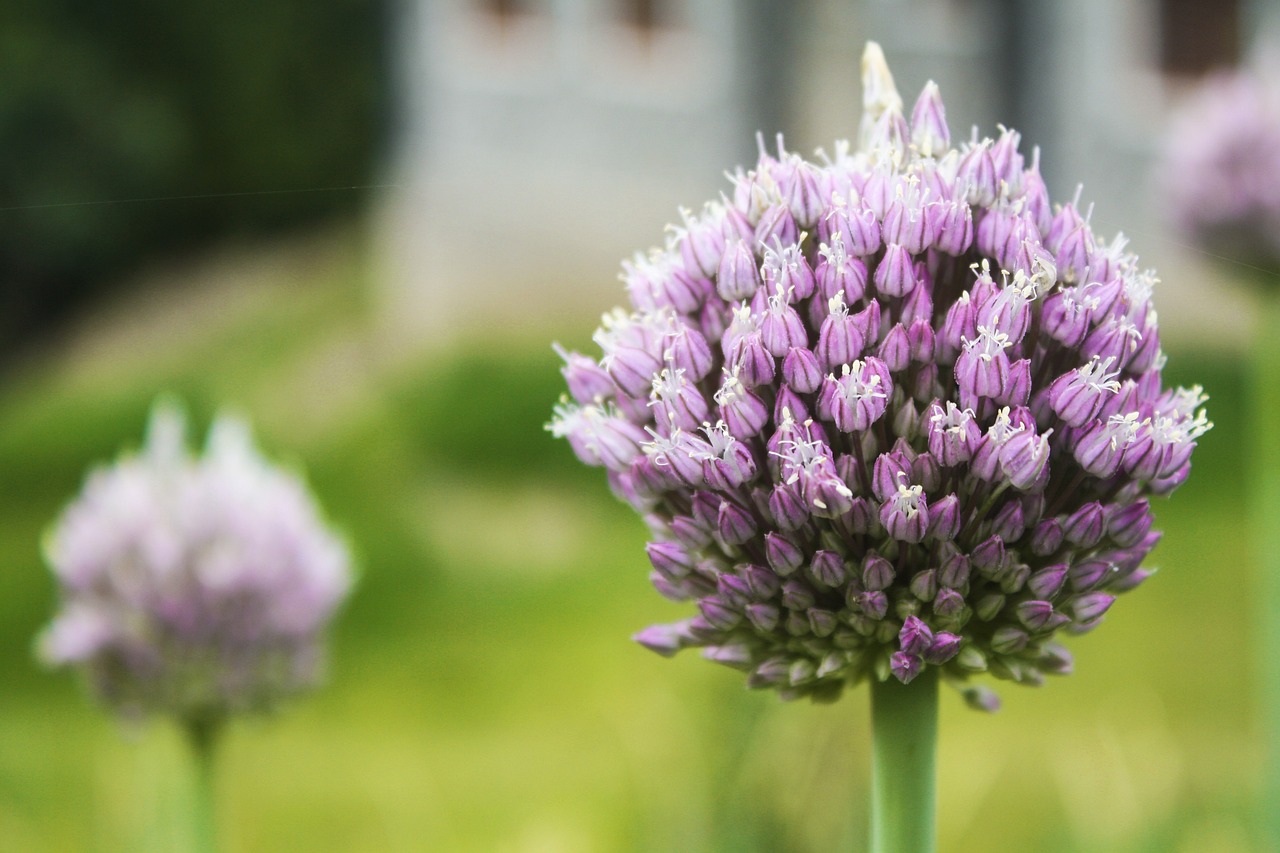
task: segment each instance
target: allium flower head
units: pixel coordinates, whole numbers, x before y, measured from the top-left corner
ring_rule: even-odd
[[[1172,223],[1194,242],[1214,252],[1274,269],[1280,266],[1280,86],[1274,79],[1280,68],[1280,59],[1272,57],[1262,73],[1244,69],[1214,73],[1190,96],[1172,119],[1166,139],[1159,173]]]
[[[675,229],[664,246],[623,266],[632,309],[608,314],[596,336],[601,359],[563,352],[569,390],[548,427],[589,464],[604,466],[614,492],[641,512],[655,537],[648,548],[654,586],[669,599],[695,602],[694,616],[639,632],[636,640],[663,655],[698,646],[708,658],[746,671],[749,686],[777,688],[784,696],[829,699],[864,678],[909,680],[935,666],[979,707],[991,706],[991,693],[967,683],[980,671],[1029,684],[1071,669],[1071,658],[1054,637],[1095,628],[1117,595],[1148,577],[1139,564],[1158,541],[1146,497],[1169,493],[1186,478],[1195,440],[1207,429],[1199,389],[1165,390],[1152,289],[1156,279],[1117,241],[1098,240],[1074,204],[1051,207],[1035,154],[1027,164],[1014,131],[953,146],[937,87],[929,83],[908,116],[877,45],[863,56],[864,112],[858,146],[842,142],[813,164],[782,148],[735,175],[730,193]]]
[[[64,512],[46,540],[46,554],[59,585],[63,607],[41,637],[40,654],[51,663],[73,665],[85,671],[97,696],[128,717],[163,711],[187,720],[216,719],[228,713],[269,707],[278,698],[314,684],[323,661],[321,634],[352,583],[345,545],[323,526],[313,499],[300,479],[268,464],[255,450],[246,424],[223,416],[213,424],[204,456],[193,457],[187,449],[183,416],[171,406],[156,406],[143,449],[91,474],[82,492]]]

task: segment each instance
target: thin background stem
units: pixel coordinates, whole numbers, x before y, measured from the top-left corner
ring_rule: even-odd
[[[1251,367],[1251,437],[1256,465],[1253,470],[1252,527],[1258,586],[1259,652],[1264,736],[1267,748],[1261,815],[1268,849],[1280,849],[1280,811],[1274,805],[1280,801],[1280,660],[1276,657],[1280,646],[1280,481],[1280,316],[1280,294],[1273,293],[1275,282],[1266,282],[1267,289],[1262,292]]]
[[[185,721],[185,729],[193,760],[193,797],[190,827],[193,853],[218,853],[214,788],[215,763],[217,740],[222,728],[220,719],[203,718]]]

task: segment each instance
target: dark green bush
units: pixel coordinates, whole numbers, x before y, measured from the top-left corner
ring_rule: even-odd
[[[233,236],[270,233],[350,213],[361,205],[368,191],[329,188],[369,185],[387,122],[386,0],[204,0],[178,4],[153,0],[45,0],[39,3],[0,4],[0,346],[26,335],[146,257]]]

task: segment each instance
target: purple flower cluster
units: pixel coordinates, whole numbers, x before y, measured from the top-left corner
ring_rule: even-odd
[[[1074,204],[1051,208],[1035,157],[1025,163],[1014,131],[952,147],[937,86],[927,85],[908,119],[878,47],[869,44],[863,63],[865,112],[859,147],[841,143],[813,164],[782,148],[734,176],[732,193],[672,230],[666,245],[623,265],[633,310],[608,313],[596,335],[602,359],[562,351],[568,391],[549,426],[587,464],[605,466],[613,491],[643,514],[655,538],[648,546],[654,587],[672,600],[697,602],[693,618],[644,630],[635,639],[663,655],[698,646],[709,659],[747,671],[749,686],[777,688],[784,697],[833,698],[865,677],[909,681],[932,665],[980,707],[995,702],[990,692],[966,683],[979,671],[1030,684],[1071,669],[1071,656],[1053,640],[1058,631],[1085,632],[1098,624],[1118,593],[1139,585],[1150,573],[1139,565],[1158,540],[1146,496],[1168,494],[1186,478],[1195,441],[1207,428],[1200,389],[1166,389],[1151,291],[1156,278],[1117,242],[1100,243]]]
[[[213,720],[229,713],[268,707],[278,698],[314,684],[323,662],[321,635],[352,583],[346,548],[321,522],[313,499],[299,479],[267,464],[255,451],[247,426],[223,417],[213,425],[204,457],[193,458],[187,450],[183,417],[174,408],[156,406],[143,452],[92,473],[79,497],[65,511],[48,538],[45,551],[62,593],[63,607],[41,638],[41,653],[48,662],[83,668],[97,696],[127,717],[165,711],[185,720]]]
[[[1212,251],[1273,269],[1280,268],[1280,87],[1272,79],[1280,66],[1273,58],[1265,74],[1244,69],[1217,73],[1206,79],[1173,116],[1166,138],[1159,173],[1167,204],[1165,208],[1177,228],[1190,239]]]

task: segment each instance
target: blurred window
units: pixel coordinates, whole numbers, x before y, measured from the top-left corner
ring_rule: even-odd
[[[1212,3],[1201,0],[1160,0],[1158,5],[1160,42],[1159,47],[1160,69],[1167,74],[1180,75],[1200,75],[1215,68],[1237,64],[1240,52],[1241,3],[1237,0],[1218,0]]]
[[[671,11],[667,3],[662,0],[620,0],[620,16],[624,23],[633,28],[639,36],[646,37],[658,29],[671,27],[673,23]]]
[[[486,20],[489,25],[500,38],[528,26],[539,10],[538,0],[477,0],[476,5],[477,10]]]

